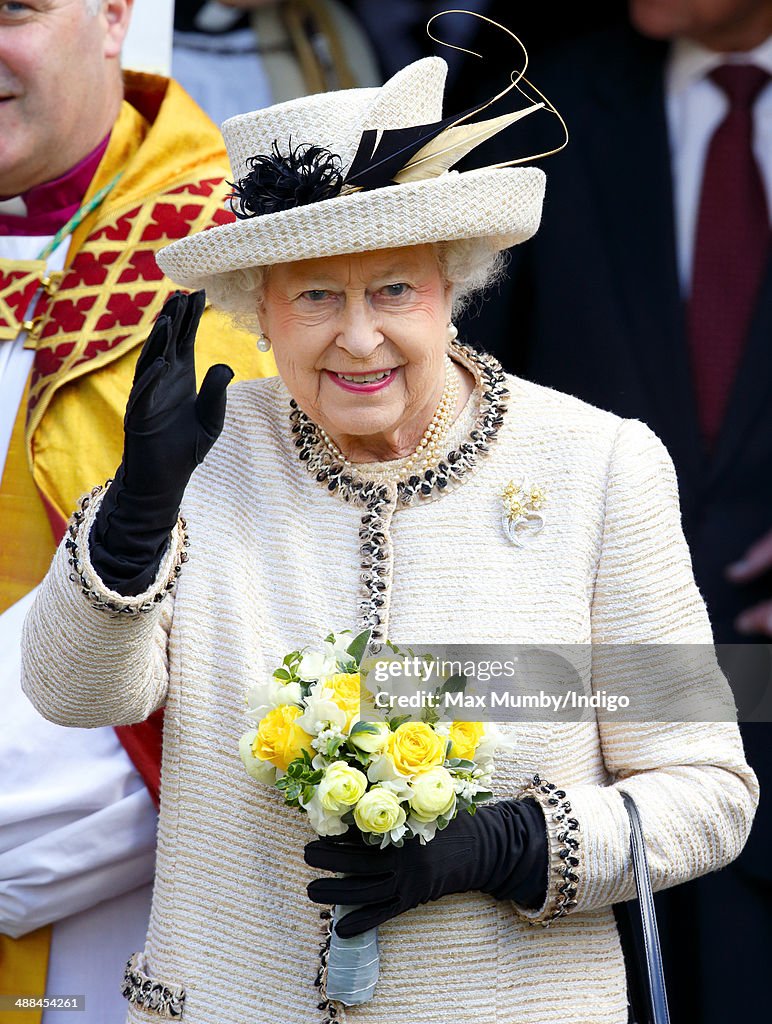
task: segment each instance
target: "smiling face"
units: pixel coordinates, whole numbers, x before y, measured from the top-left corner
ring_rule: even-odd
[[[271,339],[279,373],[301,409],[328,432],[353,462],[400,457],[415,450],[441,398],[445,380],[444,361],[452,303],[452,287],[443,280],[433,246],[419,246],[307,260],[271,267],[258,309],[262,331]]]
[[[94,149],[111,128],[120,108],[122,89],[119,62],[121,46],[128,26],[132,0],[104,0],[96,14],[89,13],[85,0],[0,0],[0,196],[15,195],[64,174]]]

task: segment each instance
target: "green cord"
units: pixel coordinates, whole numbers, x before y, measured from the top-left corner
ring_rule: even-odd
[[[39,260],[47,260],[61,243],[65,239],[76,230],[79,225],[95,208],[99,206],[121,177],[123,172],[119,172],[110,182],[96,193],[90,200],[77,210],[73,216],[57,231],[53,238],[43,249],[38,256]]]

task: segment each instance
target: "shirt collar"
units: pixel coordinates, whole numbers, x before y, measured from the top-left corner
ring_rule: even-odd
[[[721,53],[706,48],[691,40],[685,39],[678,39],[673,42],[669,53],[666,74],[666,82],[668,94],[677,94],[682,92],[704,78],[716,67],[725,63],[752,64],[765,69],[772,75],[772,35],[751,51],[741,52]]]

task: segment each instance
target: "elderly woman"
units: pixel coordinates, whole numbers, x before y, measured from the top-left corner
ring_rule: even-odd
[[[452,309],[497,270],[500,251],[530,236],[539,224],[544,174],[535,168],[493,168],[404,179],[399,173],[430,125],[440,124],[445,65],[433,57],[406,68],[383,88],[314,96],[234,119],[224,125],[234,173],[237,221],[173,244],[159,259],[169,275],[240,316],[257,316],[262,347],[273,346],[280,377],[235,385],[224,402],[229,369],[212,367],[196,397],[192,344],[203,298],[180,296],[165,310],[141,355],[127,411],[124,459],[111,486],[84,499],[27,621],[24,687],[43,715],[79,727],[141,721],[159,706],[166,708],[157,875],[147,945],[128,964],[125,986],[131,1023],[182,1013],[189,1024],[419,1021],[466,1024],[624,1024],[627,1020],[625,969],[611,905],[634,892],[623,790],[633,795],[643,819],[654,886],[666,887],[724,865],[739,853],[750,829],[758,792],[733,723],[521,723],[508,726],[513,751],[498,758],[495,804],[455,819],[432,843],[385,850],[315,841],[304,819],[245,776],[237,751],[247,685],[268,675],[287,651],[345,627],[406,643],[710,644],[711,632],[680,527],[675,477],[667,452],[648,428],[502,373],[496,361],[456,342]],[[382,977],[372,1001],[344,1010],[315,986],[320,920],[315,900],[362,903],[341,934],[380,923]],[[600,657],[588,682],[596,691],[619,681]],[[320,868],[348,876],[318,878]]]

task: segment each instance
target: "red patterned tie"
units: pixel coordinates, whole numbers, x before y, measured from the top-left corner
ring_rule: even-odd
[[[705,162],[694,252],[692,286],[688,312],[688,335],[700,426],[709,449],[713,447],[719,432],[748,333],[756,299],[769,252],[770,228],[764,184],[753,151],[753,103],[770,76],[767,71],[751,65],[722,65],[709,76],[725,92],[730,104],[729,111],[711,139]]]

